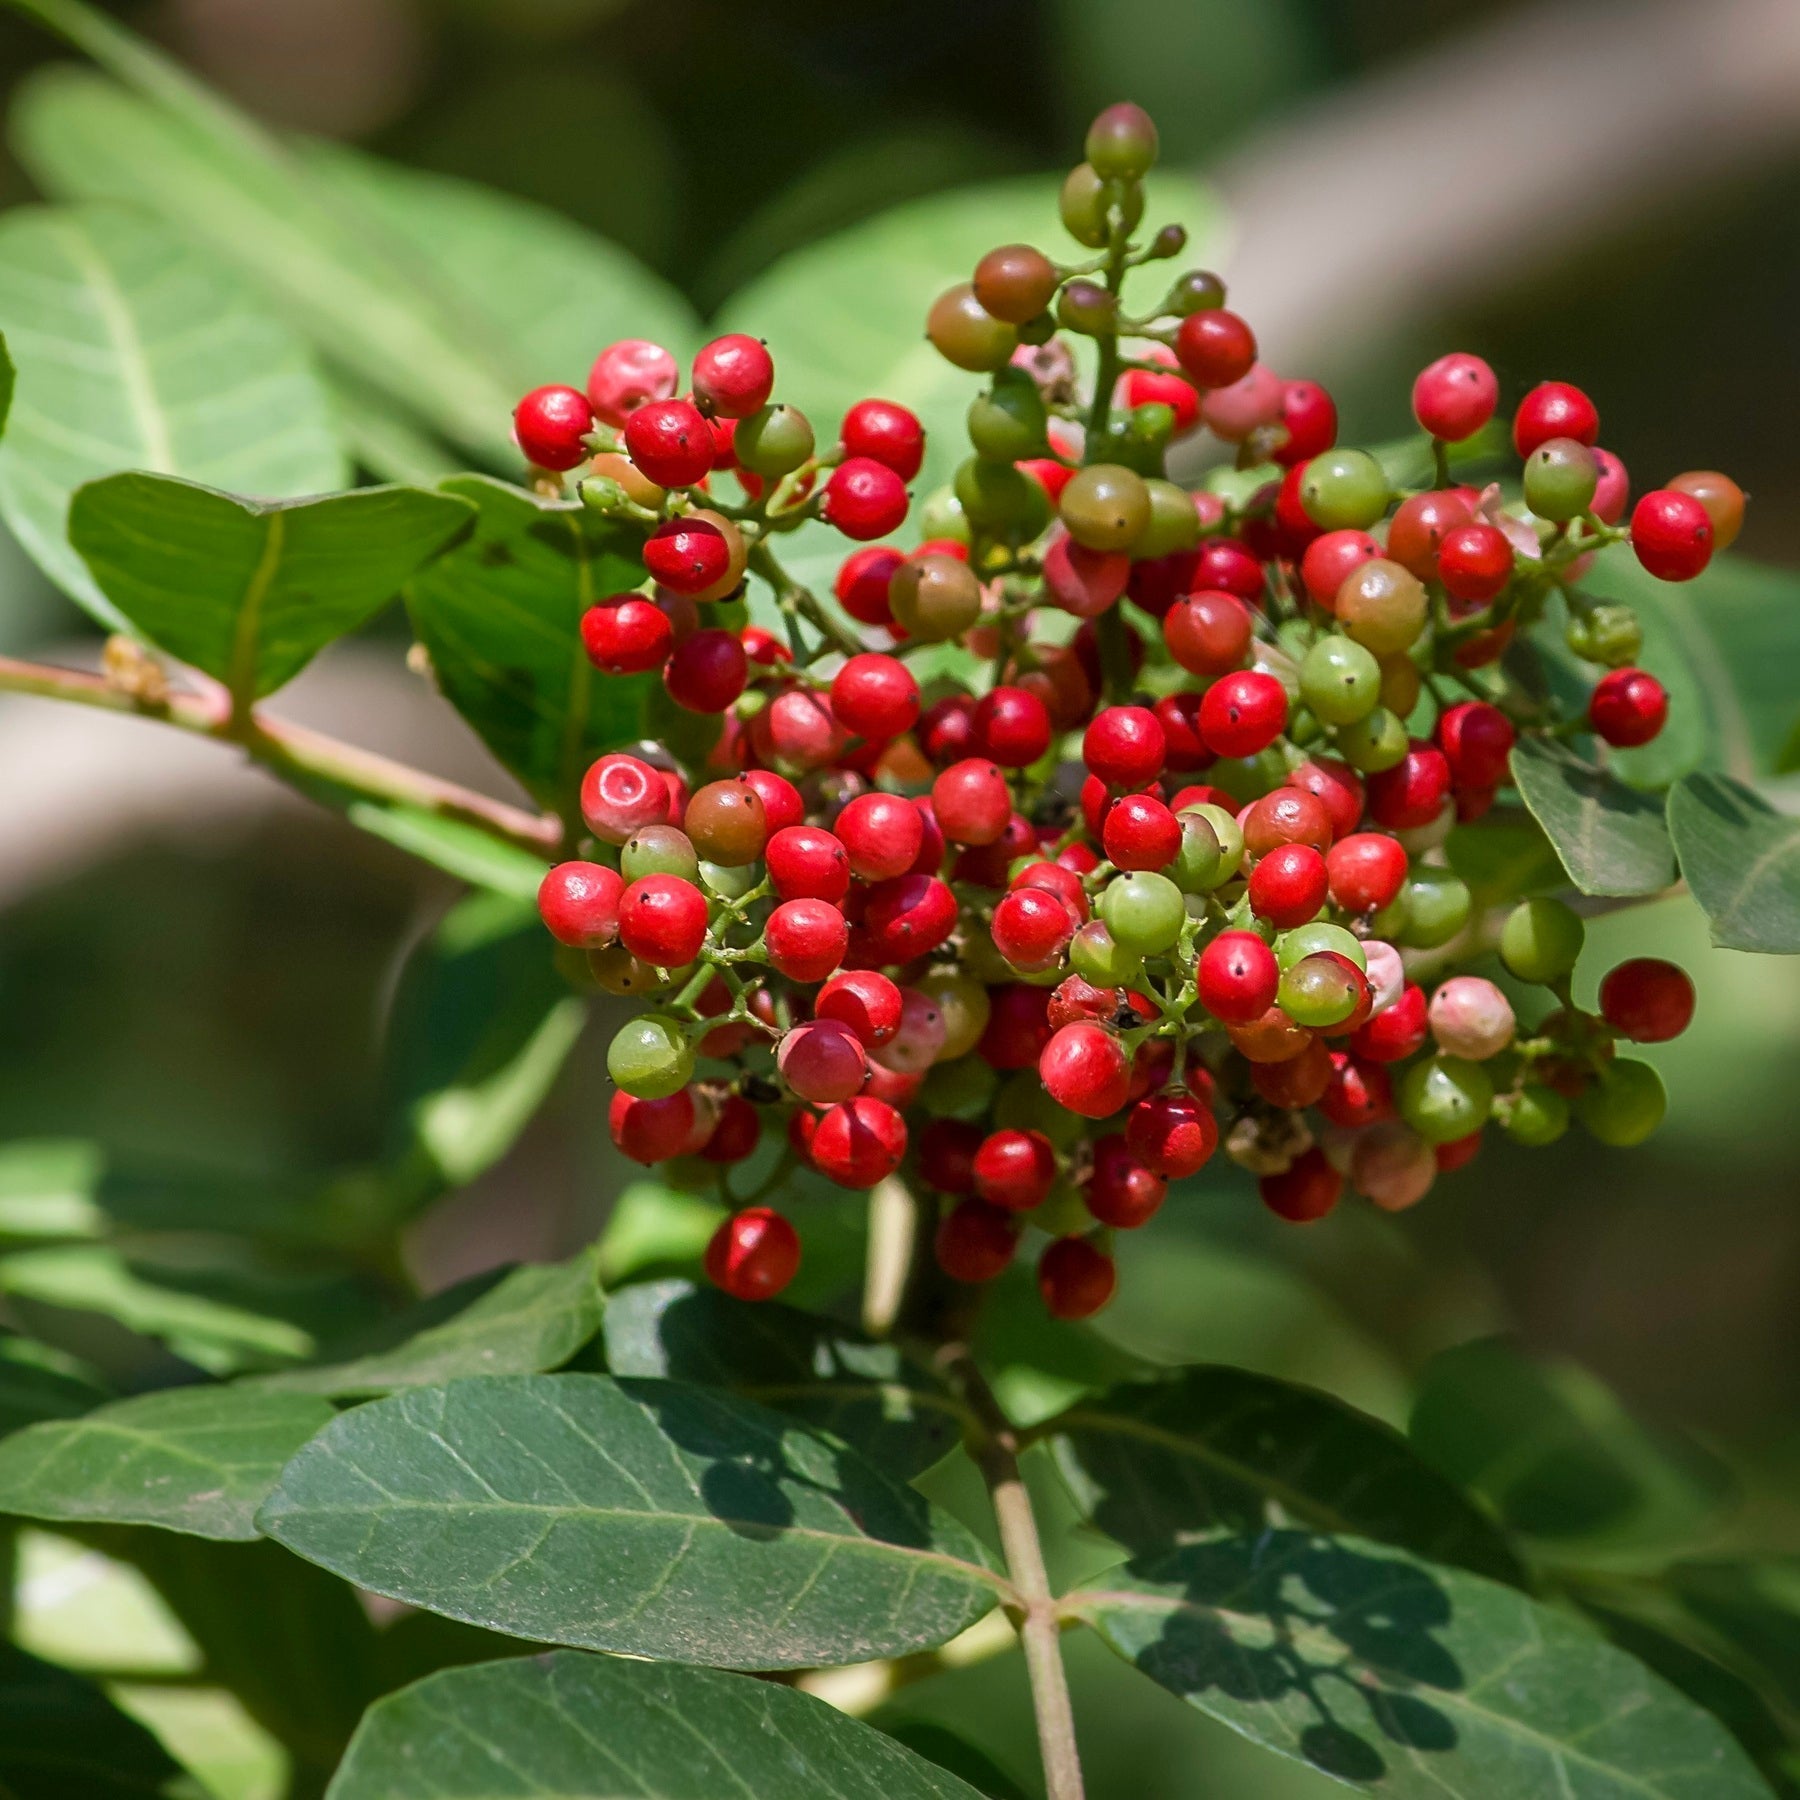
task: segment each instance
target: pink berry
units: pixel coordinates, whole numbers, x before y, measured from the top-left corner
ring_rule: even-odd
[[[1494,414],[1498,403],[1499,385],[1493,370],[1483,359],[1466,353],[1451,353],[1429,364],[1415,380],[1412,397],[1413,412],[1422,429],[1435,437],[1452,442],[1461,442],[1480,430]]]
[[[610,345],[599,354],[589,374],[586,391],[596,417],[616,427],[624,425],[631,414],[647,402],[670,399],[679,385],[679,367],[670,352],[647,340],[627,339]]]

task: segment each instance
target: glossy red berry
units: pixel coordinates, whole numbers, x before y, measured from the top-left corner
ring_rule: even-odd
[[[1199,398],[1191,381],[1171,372],[1135,369],[1127,372],[1120,389],[1122,403],[1127,409],[1149,404],[1160,404],[1168,407],[1173,415],[1172,437],[1181,438],[1196,429],[1200,422]]]
[[[1668,715],[1668,696],[1660,681],[1641,669],[1630,668],[1610,670],[1598,683],[1589,701],[1588,720],[1596,734],[1609,744],[1619,748],[1637,747],[1653,740],[1662,730]]]
[[[1514,554],[1510,542],[1498,528],[1480,521],[1454,527],[1444,534],[1437,554],[1437,573],[1450,597],[1471,604],[1489,602],[1504,590],[1514,571]]]
[[[1016,686],[998,686],[977,702],[972,718],[974,739],[980,753],[1005,768],[1024,768],[1039,760],[1048,750],[1052,734],[1052,721],[1044,701],[1036,694]]]
[[[1064,1024],[1049,1037],[1037,1058],[1039,1073],[1045,1087],[1057,1104],[1083,1117],[1097,1119],[1111,1117],[1128,1102],[1131,1078],[1131,1065],[1117,1038],[1105,1028],[1089,1021]]]
[[[1271,790],[1244,810],[1239,820],[1247,853],[1256,858],[1285,845],[1302,844],[1323,853],[1331,844],[1335,835],[1332,811],[1324,799],[1305,788],[1289,785]]]
[[[1433,490],[1407,497],[1389,520],[1386,555],[1423,581],[1439,576],[1439,558],[1443,540],[1450,532],[1474,524],[1472,510],[1462,495],[1454,490]]]
[[[1670,962],[1654,958],[1636,958],[1615,966],[1602,980],[1599,995],[1600,1013],[1614,1030],[1635,1042],[1656,1043],[1674,1039],[1687,1029],[1695,1008],[1695,988],[1685,971]]]
[[[822,512],[825,519],[848,537],[864,541],[887,536],[903,524],[910,501],[903,480],[890,468],[872,458],[853,456],[833,469],[825,487]]]
[[[750,769],[740,778],[756,790],[763,803],[766,831],[771,834],[801,822],[805,809],[799,792],[786,778],[768,770]]]
[[[1011,792],[999,767],[985,758],[973,757],[954,763],[936,777],[930,796],[935,817],[947,841],[962,845],[985,845],[997,841],[1005,830],[1013,812]]]
[[[1118,869],[1146,871],[1163,869],[1181,850],[1182,826],[1172,811],[1158,799],[1148,794],[1127,794],[1108,809],[1103,826],[1103,842],[1106,856]]]
[[[588,770],[581,787],[580,804],[584,819],[595,836],[610,844],[622,845],[643,826],[666,821],[670,808],[670,789],[663,772],[628,754],[614,753],[599,758]]]
[[[969,1284],[983,1283],[998,1278],[1013,1262],[1022,1229],[1015,1214],[972,1197],[960,1201],[940,1222],[933,1247],[940,1270],[952,1280]]]
[[[909,872],[871,888],[862,924],[869,946],[881,963],[907,962],[929,953],[947,940],[956,927],[958,912],[956,897],[947,884],[937,877]]]
[[[590,370],[585,390],[596,417],[614,426],[623,426],[633,412],[649,401],[670,399],[679,385],[679,367],[671,352],[649,340],[627,339],[613,343],[600,352]]]
[[[710,471],[715,446],[704,416],[689,402],[676,399],[646,402],[630,415],[623,432],[624,446],[633,464],[648,478],[662,487],[683,487],[698,483]]]
[[[700,350],[694,358],[692,386],[696,401],[713,413],[732,420],[748,417],[767,403],[774,385],[774,364],[764,343],[745,334],[733,333],[717,338]]]
[[[619,904],[619,937],[626,950],[647,964],[670,969],[683,968],[697,957],[707,934],[707,909],[704,897],[690,882],[665,874],[651,874],[631,883],[622,893]]]
[[[1188,672],[1203,677],[1220,677],[1241,667],[1249,651],[1254,632],[1252,616],[1240,597],[1217,589],[1205,589],[1175,601],[1163,618],[1164,638],[1171,656]]]
[[[764,854],[771,883],[780,899],[817,898],[836,904],[848,893],[851,876],[848,854],[838,837],[820,827],[800,823],[777,830],[766,843]]]
[[[1367,532],[1346,528],[1325,532],[1307,544],[1301,563],[1301,578],[1310,599],[1327,612],[1334,611],[1336,595],[1346,580],[1362,563],[1384,557],[1384,547]]]
[[[1096,1140],[1093,1146],[1093,1166],[1085,1192],[1088,1210],[1099,1223],[1119,1229],[1136,1229],[1146,1223],[1161,1207],[1167,1195],[1167,1180],[1140,1160],[1129,1146],[1124,1133],[1109,1133]]]
[[[841,437],[847,455],[871,459],[887,467],[904,482],[915,479],[923,463],[925,431],[917,416],[904,407],[879,399],[866,399],[853,406],[845,416]]]
[[[1107,1305],[1116,1290],[1117,1274],[1113,1259],[1085,1238],[1068,1236],[1054,1239],[1041,1254],[1037,1271],[1039,1289],[1047,1309],[1053,1317],[1072,1322],[1095,1315]]]
[[[1715,534],[1711,518],[1699,500],[1675,489],[1661,489],[1645,494],[1633,509],[1629,539],[1640,564],[1653,575],[1666,581],[1686,581],[1702,573],[1711,558]]]
[[[813,1104],[826,1105],[851,1099],[863,1089],[869,1066],[867,1054],[855,1033],[846,1025],[834,1019],[813,1020],[795,1027],[782,1038],[776,1057],[778,1070],[796,1095]],[[818,902],[791,902],[792,907],[817,907]]]
[[[867,881],[885,881],[910,871],[924,840],[924,821],[918,809],[904,796],[878,791],[855,796],[839,813],[833,829],[848,856],[852,872]]]
[[[722,629],[697,629],[674,649],[664,670],[664,684],[671,698],[683,709],[704,714],[719,714],[731,706],[741,696],[748,681],[749,663],[742,642],[733,632]]]
[[[1598,437],[1599,414],[1586,393],[1567,383],[1551,381],[1533,388],[1522,400],[1514,416],[1512,437],[1515,451],[1522,458],[1528,457],[1542,444],[1555,438],[1569,438],[1590,447]]]
[[[582,440],[594,427],[594,414],[587,398],[578,389],[553,384],[535,389],[521,400],[513,412],[515,435],[521,451],[534,466],[560,472],[574,468],[591,454]]]
[[[675,647],[675,633],[669,617],[652,602],[635,594],[624,594],[602,601],[584,613],[580,627],[584,649],[595,666],[607,674],[624,675],[643,673],[661,666]]]
[[[709,520],[687,517],[668,520],[659,525],[644,544],[643,558],[646,569],[658,583],[675,593],[697,596],[720,582],[730,567],[732,551],[723,532]]]
[[[1413,413],[1424,431],[1449,442],[1461,442],[1481,429],[1493,415],[1498,404],[1499,386],[1493,370],[1483,359],[1466,353],[1451,353],[1432,362],[1416,378],[1412,394]]]
[[[1277,677],[1250,669],[1222,676],[1206,692],[1200,712],[1200,731],[1209,749],[1221,757],[1251,757],[1272,744],[1286,726],[1288,707],[1286,693]]]
[[[891,1041],[900,1029],[903,1010],[901,990],[891,979],[875,970],[851,969],[833,976],[822,986],[814,1002],[815,1017],[841,1021],[853,1031],[866,1048],[875,1049]]]
[[[1265,1206],[1279,1217],[1297,1223],[1315,1222],[1330,1213],[1341,1196],[1342,1178],[1317,1146],[1302,1151],[1285,1171],[1264,1175],[1259,1181],[1259,1194]]]
[[[1393,838],[1377,833],[1353,833],[1338,840],[1326,853],[1326,867],[1331,901],[1348,913],[1367,914],[1389,905],[1398,895],[1408,873],[1409,859],[1404,848]]]
[[[1197,996],[1208,1011],[1225,1023],[1247,1023],[1261,1017],[1274,1002],[1281,974],[1273,950],[1255,933],[1234,930],[1221,933],[1202,950],[1196,970]]]
[[[1453,705],[1440,716],[1435,736],[1448,764],[1454,785],[1478,789],[1496,787],[1508,779],[1510,754],[1517,735],[1511,720],[1496,707],[1486,702],[1474,701]]]
[[[728,1094],[720,1102],[717,1122],[699,1150],[700,1157],[715,1164],[733,1164],[745,1160],[759,1147],[762,1137],[762,1121],[754,1105],[740,1095]]]
[[[1157,777],[1166,760],[1166,742],[1154,712],[1140,706],[1113,706],[1099,713],[1084,733],[1082,752],[1087,767],[1099,780],[1118,787],[1139,787]]]
[[[1328,887],[1327,864],[1317,849],[1303,844],[1284,844],[1260,858],[1251,872],[1246,889],[1254,913],[1278,929],[1287,930],[1315,919],[1325,903]]]
[[[1220,307],[1187,314],[1178,328],[1174,349],[1182,368],[1197,387],[1211,389],[1229,387],[1249,373],[1257,357],[1256,339],[1248,324],[1236,314]]]
[[[1011,966],[1025,972],[1036,972],[1057,966],[1079,922],[1063,899],[1043,888],[1025,887],[1009,891],[995,907],[991,928],[994,945]]]
[[[692,1089],[684,1088],[660,1099],[637,1099],[621,1090],[615,1091],[608,1106],[608,1126],[612,1142],[627,1158],[648,1166],[688,1152],[695,1133],[696,1111]]]
[[[625,884],[617,871],[600,864],[582,861],[565,861],[548,870],[539,885],[537,902],[541,919],[558,942],[580,949],[598,949],[613,941],[618,932],[618,906]]]
[[[1401,762],[1369,776],[1366,786],[1368,815],[1377,823],[1391,830],[1415,829],[1431,823],[1442,810],[1451,788],[1451,768],[1443,752],[1422,740],[1413,740]]]
[[[772,967],[790,979],[807,984],[821,981],[840,966],[848,943],[848,926],[841,912],[824,900],[798,899],[782,903],[771,912],[765,927],[765,945]]]
[[[1213,1153],[1218,1143],[1218,1128],[1210,1108],[1187,1093],[1163,1093],[1140,1100],[1128,1116],[1125,1137],[1132,1154],[1148,1168],[1168,1179],[1182,1179],[1199,1172]]]
[[[787,1219],[765,1206],[741,1210],[721,1224],[708,1245],[704,1259],[705,1273],[714,1284],[738,1300],[754,1302],[772,1299],[790,1284],[800,1265],[801,1247],[797,1232]]]
[[[971,1166],[976,1195],[990,1204],[1016,1212],[1036,1208],[1046,1198],[1057,1174],[1054,1148],[1042,1132],[1004,1129],[990,1133],[976,1150]]]
[[[1379,1063],[1390,1063],[1407,1059],[1423,1046],[1429,1033],[1428,1008],[1423,989],[1415,983],[1408,983],[1397,1000],[1372,1016],[1354,1032],[1350,1047],[1357,1057]]]
[[[893,620],[888,600],[888,588],[893,575],[906,559],[891,546],[870,545],[853,552],[841,565],[834,584],[834,594],[847,613],[861,623],[892,628]]]
[[[1279,423],[1286,429],[1286,441],[1275,450],[1274,458],[1279,464],[1292,468],[1333,446],[1336,441],[1338,426],[1337,408],[1329,393],[1317,383],[1305,380],[1291,380],[1283,384]]]
[[[910,729],[919,716],[920,698],[917,681],[903,663],[891,656],[865,652],[849,658],[833,679],[830,690],[833,713],[848,731],[872,740],[888,740]]]

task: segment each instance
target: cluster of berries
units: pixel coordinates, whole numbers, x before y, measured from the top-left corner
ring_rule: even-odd
[[[1500,396],[1494,371],[1466,353],[1433,362],[1412,391],[1435,480],[1410,491],[1368,450],[1338,448],[1336,406],[1317,383],[1275,376],[1210,272],[1184,272],[1148,314],[1124,310],[1124,276],[1184,248],[1176,227],[1135,243],[1156,135],[1137,107],[1103,112],[1061,197],[1064,224],[1093,258],[1063,264],[1026,245],[998,248],[930,308],[928,338],[951,363],[989,378],[967,414],[971,454],[923,505],[916,548],[868,542],[841,564],[833,609],[788,577],[773,546],[813,520],[865,541],[900,530],[925,450],[918,418],[877,398],[853,407],[828,451],[796,408],[773,401],[775,367],[762,343],[729,335],[696,356],[686,396],[668,352],[633,340],[603,351],[585,389],[541,388],[519,404],[517,438],[546,485],[579,468],[581,502],[643,531],[644,586],[599,601],[580,623],[587,655],[608,674],[661,672],[671,741],[600,758],[579,797],[593,845],[544,879],[541,916],[608,992],[656,996],[611,1042],[612,1137],[635,1160],[705,1171],[734,1207],[706,1256],[711,1278],[743,1299],[777,1294],[797,1271],[801,1242],[786,1214],[733,1196],[730,1172],[772,1135],[785,1144],[756,1201],[796,1163],[860,1190],[901,1172],[937,1204],[936,1261],[957,1282],[995,1279],[1039,1226],[1038,1283],[1054,1315],[1087,1317],[1113,1294],[1111,1233],[1138,1228],[1223,1145],[1281,1218],[1319,1220],[1349,1187],[1389,1211],[1407,1207],[1476,1153],[1490,1120],[1522,1144],[1549,1144],[1576,1118],[1606,1144],[1641,1142],[1665,1106],[1656,1071],[1616,1047],[1670,1039],[1689,1023],[1694,989],[1673,964],[1639,959],[1611,970],[1590,1014],[1569,985],[1585,928],[1570,906],[1540,894],[1479,917],[1445,847],[1509,789],[1511,748],[1526,732],[1641,746],[1663,727],[1668,697],[1636,659],[1636,617],[1578,586],[1598,549],[1626,540],[1653,576],[1685,581],[1738,532],[1744,496],[1726,476],[1691,472],[1637,500],[1585,394],[1561,382],[1532,388],[1511,417],[1520,486],[1455,482],[1450,458],[1479,463]],[[1604,669],[1575,716],[1514,670],[1513,639],[1549,616],[1572,657]],[[1204,429],[1236,452],[1193,492],[1167,479],[1168,449]],[[1496,951],[1514,997],[1544,986],[1555,1008],[1525,1027],[1498,980],[1450,970]],[[922,687],[908,659],[939,644],[968,652]],[[747,577],[766,584],[781,632],[748,622]],[[1085,378],[1070,340],[1093,341]]]

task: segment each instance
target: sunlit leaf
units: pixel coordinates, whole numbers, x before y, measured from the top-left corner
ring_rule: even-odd
[[[1675,879],[1675,857],[1659,798],[1639,792],[1555,741],[1527,737],[1514,746],[1511,762],[1513,779],[1527,808],[1544,829],[1575,886],[1584,893],[1599,895],[1636,895],[1658,892]]]
[[[1668,818],[1683,874],[1710,923],[1713,942],[1724,948],[1789,954],[1800,952],[1800,816],[1778,812],[1758,792],[1728,777],[1705,773],[1689,776],[1669,795]]]

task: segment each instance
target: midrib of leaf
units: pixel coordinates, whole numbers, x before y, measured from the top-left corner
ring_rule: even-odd
[[[1715,918],[1714,923],[1721,931],[1734,925],[1756,897],[1754,890],[1763,877],[1790,857],[1800,857],[1800,832],[1771,846],[1755,858],[1745,871],[1737,890],[1737,896],[1726,910]]]
[[[1417,1681],[1368,1658],[1352,1658],[1354,1662],[1403,1686],[1407,1692],[1425,1692],[1436,1706],[1541,1746],[1555,1758],[1566,1758],[1653,1800],[1667,1800],[1666,1789],[1580,1751],[1570,1742],[1552,1738],[1512,1715],[1475,1705],[1474,1698],[1542,1644],[1535,1622],[1528,1610],[1521,1613],[1535,1640],[1519,1647],[1467,1689],[1448,1689]],[[1239,1611],[1223,1604],[1207,1605],[1130,1590],[1084,1590],[1068,1595],[1059,1603],[1063,1613],[1097,1624],[1088,1614],[1101,1610],[1151,1612],[1225,1622],[1228,1630],[1272,1631],[1269,1619],[1260,1613]],[[1341,1636],[1324,1627],[1284,1617],[1278,1634],[1282,1643],[1329,1664],[1342,1662],[1349,1651]],[[1358,1604],[1357,1612],[1370,1611],[1389,1592],[1406,1592],[1406,1583],[1366,1597]],[[1627,1715],[1620,1713],[1581,1728],[1586,1737]],[[1404,1746],[1422,1768],[1429,1769],[1428,1754],[1411,1745]],[[1658,1772],[1663,1782],[1686,1773],[1691,1769],[1669,1769]]]
[[[285,538],[286,514],[278,508],[264,513],[265,541],[261,556],[247,584],[238,609],[227,683],[235,708],[241,712],[249,708],[256,696],[258,655],[263,605],[279,567]]]
[[[111,269],[76,222],[61,215],[54,220],[54,233],[73,263],[86,278],[100,310],[102,323],[118,352],[127,402],[145,449],[146,462],[159,471],[174,469],[174,450],[152,378],[147,351],[123,293]]]

